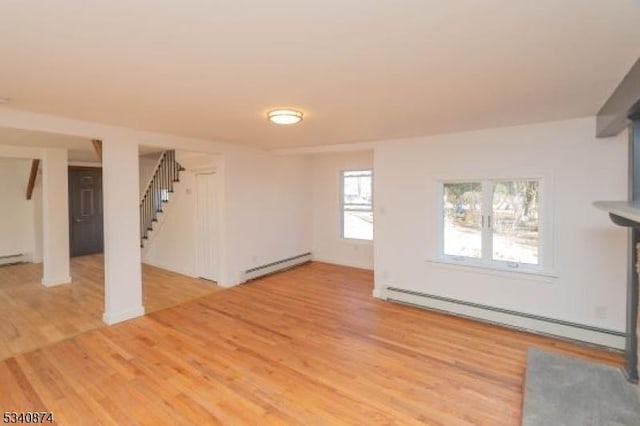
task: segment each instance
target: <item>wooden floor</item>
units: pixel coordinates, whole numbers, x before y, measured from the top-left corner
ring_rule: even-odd
[[[361,270],[314,263],[214,294],[111,327],[103,327],[47,347],[0,362],[0,411],[50,410],[61,424],[251,424],[370,424],[519,425],[527,348],[532,346],[618,366],[623,362],[620,355],[445,315],[372,299],[372,273]]]
[[[0,267],[0,360],[63,340],[89,330],[104,326],[102,315],[104,311],[104,288],[103,259],[100,254],[73,258],[71,264],[72,284],[48,288],[41,285],[42,264],[28,264]],[[188,277],[143,264],[143,303],[148,313],[178,304],[217,291],[218,287],[209,282]]]

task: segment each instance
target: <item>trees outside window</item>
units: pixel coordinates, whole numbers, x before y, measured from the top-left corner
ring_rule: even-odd
[[[354,170],[352,171],[343,171],[341,176],[342,190],[342,204],[341,208],[342,222],[342,237],[348,239],[373,240],[373,202],[372,179],[372,170]]]
[[[468,182],[453,182],[443,183],[443,213],[442,255],[452,260],[464,261],[468,259],[488,264],[499,264],[513,268],[524,266],[541,266],[540,251],[541,240],[540,219],[540,207],[541,187],[539,179],[518,179],[516,180],[499,180]]]

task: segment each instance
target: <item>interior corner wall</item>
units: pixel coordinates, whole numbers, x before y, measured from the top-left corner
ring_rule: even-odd
[[[438,136],[381,142],[375,145],[375,190],[376,204],[375,239],[375,289],[391,286],[424,293],[618,331],[625,330],[627,231],[612,224],[607,214],[594,208],[592,202],[598,200],[627,200],[627,145],[625,136],[601,140],[595,137],[595,118],[571,120]],[[452,266],[429,261],[438,257],[439,187],[441,180],[523,176],[531,173],[552,177],[553,183],[542,195],[542,200],[551,199],[550,218],[553,230],[550,243],[555,279],[509,272],[497,273],[472,267]]]
[[[373,169],[373,151],[359,151],[357,152],[347,152],[318,154],[311,157],[312,225],[312,251],[314,260],[336,264],[368,269],[373,269],[374,247],[374,242],[366,241],[346,240],[341,237],[341,184],[340,179],[342,170]],[[374,182],[377,174],[374,169]]]
[[[310,203],[311,197],[309,173],[310,160],[305,157],[295,157],[277,156],[264,151],[252,150],[243,153],[235,152],[225,155],[224,191],[225,193],[223,226],[225,249],[226,268],[220,279],[223,285],[233,285],[243,281],[244,272],[251,268],[306,253],[311,251],[310,224]]]
[[[26,190],[31,168],[31,159],[0,158],[0,201],[0,249],[0,256],[5,256],[17,254],[28,254],[33,260],[35,248],[35,208],[36,200],[26,200]]]

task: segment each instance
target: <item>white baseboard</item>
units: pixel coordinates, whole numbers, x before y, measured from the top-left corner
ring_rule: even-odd
[[[388,300],[395,301],[487,322],[541,334],[550,335],[589,343],[616,349],[625,349],[625,338],[624,333],[581,324],[512,311],[433,295],[423,294],[418,292],[395,288],[386,288],[383,292]]]
[[[48,279],[42,278],[41,283],[43,285],[46,287],[52,287],[65,284],[68,284],[72,282],[72,278],[69,276],[65,276],[67,277],[53,278],[46,278]]]
[[[132,309],[115,313],[113,312],[105,312],[103,315],[103,321],[108,325],[112,325],[131,319],[146,315],[145,314],[145,307],[141,306]]]
[[[31,262],[32,257],[30,253],[21,254],[6,255],[0,256],[0,265],[8,265],[29,262]]]
[[[372,292],[372,296],[375,298],[381,299],[385,300],[386,298],[384,295],[384,289],[380,288],[374,288]]]

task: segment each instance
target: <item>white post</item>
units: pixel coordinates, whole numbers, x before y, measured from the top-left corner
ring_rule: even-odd
[[[105,311],[102,320],[109,325],[144,315],[144,308],[142,304],[142,285],[139,222],[139,165],[138,146],[135,141],[115,139],[103,140],[103,189],[105,288]]]
[[[44,149],[42,181],[43,185],[42,202],[43,216],[43,232],[42,239],[43,273],[42,284],[46,286],[53,286],[70,282],[69,225],[68,202],[68,167],[67,150],[60,148]]]

